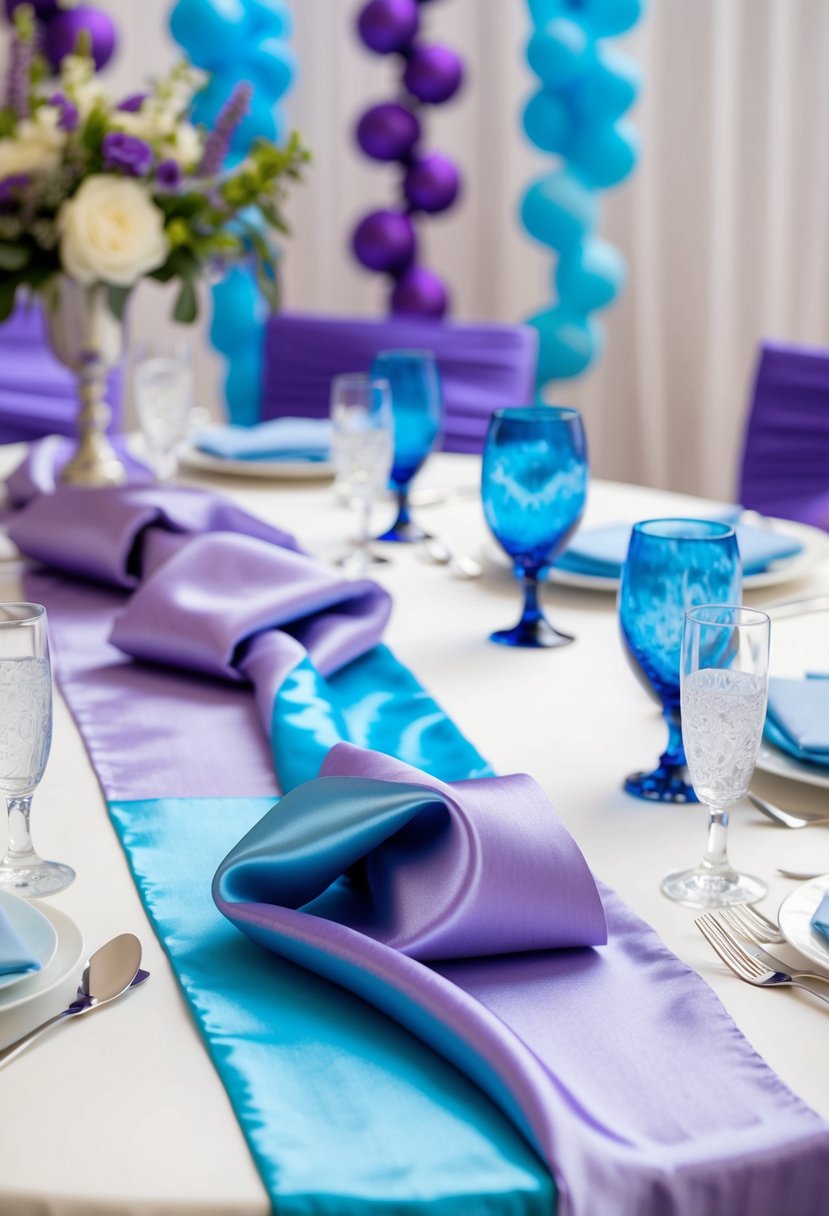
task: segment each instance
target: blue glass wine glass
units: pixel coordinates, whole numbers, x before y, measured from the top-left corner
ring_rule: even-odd
[[[517,626],[490,634],[491,640],[501,644],[524,647],[558,647],[575,639],[556,630],[543,614],[538,601],[538,578],[566,545],[578,525],[584,509],[589,475],[586,439],[579,411],[569,408],[544,405],[496,410],[490,421],[483,454],[482,491],[484,513],[491,532],[513,562],[515,574],[524,584],[524,607]]]
[[[372,376],[387,380],[390,386],[394,427],[394,455],[390,479],[391,487],[397,497],[397,517],[391,528],[377,539],[383,541],[411,543],[429,538],[429,534],[412,521],[408,499],[410,483],[438,441],[441,431],[443,411],[441,385],[437,364],[433,352],[426,350],[390,350],[378,353],[372,364]]]
[[[635,797],[662,802],[695,802],[698,798],[688,780],[680,717],[680,656],[685,609],[704,604],[738,604],[741,599],[741,564],[735,530],[727,524],[709,520],[669,518],[643,521],[633,526],[627,557],[622,569],[618,601],[620,627],[626,651],[637,678],[660,702],[668,731],[668,744],[654,771],[633,773],[624,781],[624,789]]]

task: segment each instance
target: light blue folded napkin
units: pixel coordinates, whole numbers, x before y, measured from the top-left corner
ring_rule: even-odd
[[[829,940],[829,891],[823,897],[811,920],[811,925],[824,936]]]
[[[5,911],[0,907],[0,975],[38,971],[40,967],[39,961],[29,952]]]
[[[765,727],[765,735],[769,741],[800,760],[829,767],[829,679],[820,672],[806,678],[772,678],[769,682],[768,710]]]
[[[282,417],[261,423],[253,427],[225,426],[197,432],[194,445],[201,451],[220,459],[284,461],[326,461],[330,456],[331,424],[329,419]]]
[[[630,524],[614,524],[588,529],[577,533],[570,546],[554,563],[556,568],[595,577],[618,578],[627,553],[631,531]],[[795,556],[802,551],[803,545],[793,538],[777,534],[769,530],[745,524],[737,524],[735,528],[738,540],[744,575],[761,573],[776,561]]]

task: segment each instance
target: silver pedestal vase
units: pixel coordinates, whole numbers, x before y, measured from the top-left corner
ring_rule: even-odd
[[[122,325],[109,308],[106,288],[99,285],[86,287],[62,275],[44,295],[44,318],[48,340],[57,359],[74,373],[77,379],[79,403],[77,417],[77,448],[59,476],[64,483],[90,487],[120,484],[126,480],[126,469],[110,442],[106,430],[111,418],[111,410],[106,398],[108,374],[121,358],[123,345]]]

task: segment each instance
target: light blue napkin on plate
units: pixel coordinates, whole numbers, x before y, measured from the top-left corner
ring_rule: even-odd
[[[828,939],[829,939],[829,891],[823,897],[811,920],[811,926]]]
[[[631,524],[612,524],[605,526],[587,529],[576,534],[568,549],[554,563],[556,568],[593,577],[618,578],[627,553],[631,530]],[[736,524],[736,531],[744,575],[762,573],[772,562],[795,556],[804,549],[802,543],[790,537],[747,524]]]
[[[224,426],[198,432],[194,442],[198,450],[221,459],[275,461],[326,461],[330,456],[331,424],[329,419],[282,417],[261,423],[252,427]]]
[[[829,679],[820,672],[806,678],[773,678],[769,680],[768,710],[765,727],[766,738],[780,748],[800,760],[829,767]]]
[[[16,973],[34,972],[40,969],[40,963],[28,950],[10,920],[4,909],[0,908],[0,975],[6,975]]]

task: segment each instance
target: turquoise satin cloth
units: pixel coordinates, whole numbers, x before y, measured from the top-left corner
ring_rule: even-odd
[[[555,1184],[520,1132],[474,1084],[397,1023],[346,990],[264,951],[244,938],[220,913],[211,899],[211,879],[218,863],[271,806],[273,800],[220,798],[111,802],[109,809],[149,917],[170,958],[186,998],[230,1099],[275,1210],[282,1216],[552,1216],[556,1206]]]

